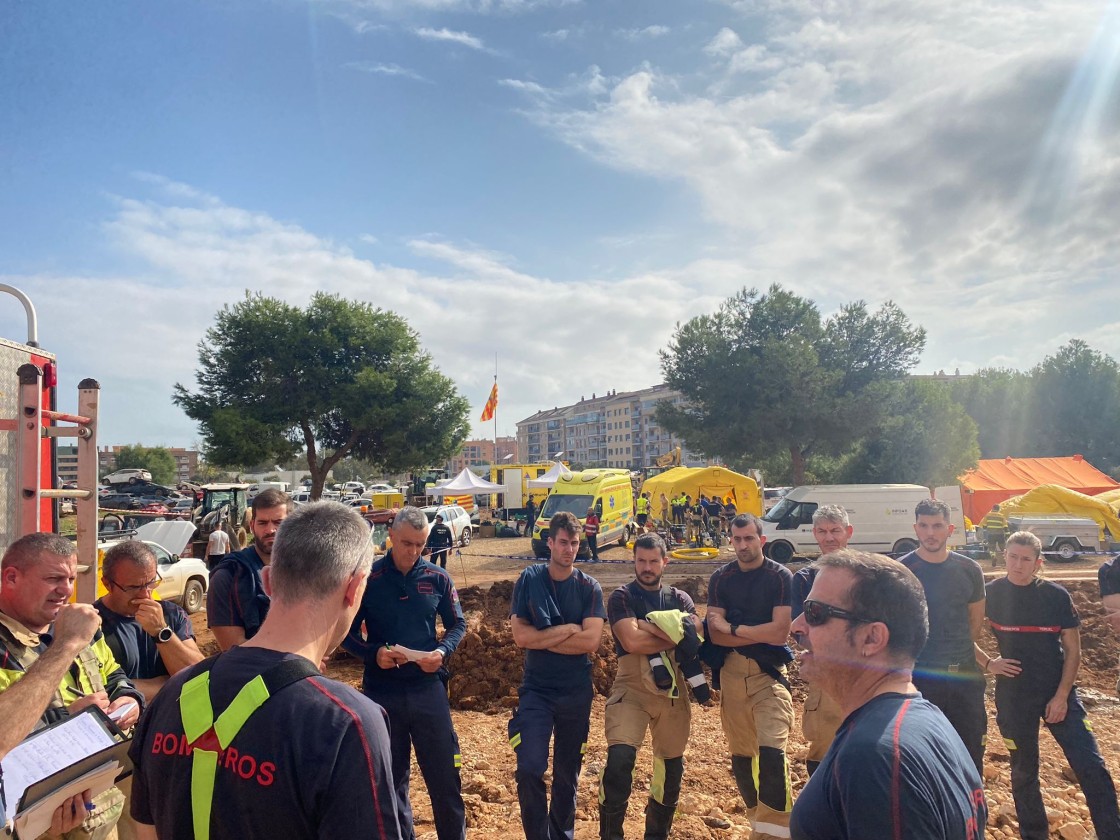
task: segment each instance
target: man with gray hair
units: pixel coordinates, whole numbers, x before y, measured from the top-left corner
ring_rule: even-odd
[[[271,840],[279,834],[288,840],[341,837],[399,840],[385,711],[350,686],[322,677],[317,669],[346,635],[363,596],[373,555],[369,527],[357,512],[334,502],[314,502],[286,517],[276,536],[262,582],[271,599],[269,613],[253,639],[173,676],[153,701],[136,732],[129,755],[136,766],[131,812],[141,840],[176,837],[218,840]]]
[[[149,546],[140,540],[127,540],[109,548],[101,563],[102,581],[107,591],[94,605],[101,616],[105,638],[116,660],[133,683],[150,701],[171,675],[202,660],[188,616],[179,605],[167,600],[155,601],[152,596],[160,581],[155,554]]]
[[[826,753],[843,718],[838,703],[818,686],[810,685],[805,701],[802,722],[802,732],[809,745],[806,757],[807,772],[811,777]],[[845,509],[837,505],[830,504],[818,507],[812,518],[813,526],[812,533],[823,555],[846,548],[854,530]],[[812,563],[799,570],[793,577],[792,616],[795,620],[801,613],[803,601],[811,589],[818,567]]]
[[[823,556],[815,564],[819,569],[802,612],[790,628],[801,646],[801,676],[837,699],[845,718],[817,773],[810,778],[794,805],[790,826],[793,840],[836,840],[840,838],[922,838],[926,840],[983,840],[987,814],[981,778],[967,750],[939,709],[920,695],[911,680],[915,661],[928,636],[927,606],[922,584],[905,566],[879,555],[843,550]]]
[[[402,840],[415,838],[413,815],[409,798],[411,756],[413,748],[431,800],[438,840],[462,840],[465,836],[465,813],[460,784],[461,753],[451,719],[446,684],[448,676],[446,661],[465,635],[466,624],[453,581],[446,571],[422,558],[427,542],[428,521],[421,510],[407,505],[397,513],[390,528],[391,550],[373,565],[367,589],[344,645],[347,650],[364,660],[363,693],[386,709],[390,723],[392,768]],[[442,639],[436,633],[437,615],[444,629]]]

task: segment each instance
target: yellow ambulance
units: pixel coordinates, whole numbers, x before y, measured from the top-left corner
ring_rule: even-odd
[[[548,539],[548,524],[552,516],[564,510],[579,518],[581,529],[589,508],[595,509],[600,519],[598,549],[614,543],[625,546],[634,531],[633,518],[634,499],[630,471],[623,469],[588,469],[558,478],[545,500],[532,531],[532,548],[536,557],[549,557]],[[589,556],[586,543],[581,536],[580,558]]]

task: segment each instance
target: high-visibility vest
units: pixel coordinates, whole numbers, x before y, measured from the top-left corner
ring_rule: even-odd
[[[650,505],[649,499],[645,497],[639,497],[636,501],[636,512],[639,514],[648,514]]]
[[[243,686],[229,705],[215,720],[209,691],[210,671],[218,656],[205,660],[203,670],[184,684],[180,698],[180,712],[186,740],[191,746],[192,765],[191,784],[192,819],[195,840],[208,840],[210,836],[211,809],[216,781],[216,773],[220,752],[200,745],[199,741],[212,733],[213,738],[207,738],[206,746],[211,746],[215,739],[221,751],[225,751],[248,720],[268,699],[287,686],[320,672],[305,659],[286,660],[255,677]]]

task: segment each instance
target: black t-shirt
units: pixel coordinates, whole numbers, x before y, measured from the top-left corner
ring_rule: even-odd
[[[384,710],[350,686],[317,675],[284,687],[255,711],[219,758],[212,805],[211,840],[256,840],[328,838],[399,838],[387,726]],[[136,766],[130,813],[138,822],[155,825],[160,838],[193,838],[191,785],[192,757],[184,739],[179,700],[183,684],[201,668],[197,665],[174,675],[156,697],[138,725],[129,754]],[[257,648],[236,647],[218,658],[210,672],[210,694],[216,719],[245,684],[281,661],[298,656]]]
[[[254,547],[250,546],[228,555],[210,575],[207,603],[207,618],[210,627],[225,626],[243,627],[247,640],[256,634],[267,615],[271,599],[264,590],[261,574],[264,564]]]
[[[597,580],[575,568],[570,577],[563,581],[552,580],[548,573],[548,563],[531,565],[523,570],[514,586],[511,614],[536,625],[535,612],[540,610],[533,593],[545,589],[560,612],[551,625],[568,624],[582,625],[585,618],[606,618],[601,587]],[[591,661],[587,654],[562,654],[547,650],[526,649],[523,686],[543,690],[570,690],[590,683]]]
[[[1079,627],[1079,617],[1067,590],[1055,583],[1037,578],[1025,586],[1016,586],[1007,577],[987,583],[986,614],[998,643],[1001,656],[1021,661],[1022,672],[1015,678],[997,676],[997,690],[1028,693],[1033,696],[1049,699],[1060,684],[1065,653],[1060,643],[1061,630]]]
[[[655,592],[639,588],[639,596],[644,603],[641,612],[643,617],[650,612],[673,609],[678,609],[691,615],[696,615],[695,603],[687,593],[674,587],[668,587],[667,594],[660,588]],[[628,654],[613,631],[614,624],[620,620],[637,617],[639,612],[635,609],[634,594],[629,585],[616,589],[608,599],[607,608],[607,622],[612,628],[612,636],[614,640],[616,655],[620,657]]]
[[[1100,595],[1102,598],[1108,595],[1120,594],[1120,562],[1117,562],[1119,558],[1113,558],[1102,564],[1098,572],[1098,579],[1100,590]]]
[[[807,565],[793,574],[792,583],[791,615],[794,620],[803,612],[803,604],[812,588],[818,569],[815,565]]]
[[[116,660],[130,679],[148,679],[168,675],[168,671],[159,652],[160,645],[155,638],[148,634],[134,617],[121,615],[113,611],[99,599],[94,604],[102,619],[102,627],[106,640]],[[193,628],[185,611],[176,604],[166,601],[160,601],[166,623],[178,638],[185,640],[194,638]]]
[[[952,664],[970,667],[975,664],[974,648],[969,626],[969,605],[984,600],[983,573],[978,563],[965,555],[951,552],[943,563],[930,563],[922,559],[915,550],[898,560],[913,572],[922,584],[926,595],[929,623],[929,638],[915,665],[916,671],[925,668],[940,669]]]
[[[793,840],[868,840],[898,838],[920,838],[924,840],[976,840],[983,837],[987,814],[981,780],[964,746],[941,711],[920,696],[891,693],[876,696],[847,717],[838,729],[831,748],[794,803],[790,826]]]
[[[736,559],[715,571],[710,578],[708,592],[708,606],[723,608],[728,621],[733,624],[754,625],[766,624],[773,621],[773,608],[792,605],[792,574],[785,566],[764,558],[762,565],[756,569],[745,572],[740,569]],[[778,655],[785,650],[784,646],[763,645]]]

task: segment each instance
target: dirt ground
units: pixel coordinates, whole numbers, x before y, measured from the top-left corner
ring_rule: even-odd
[[[495,840],[514,840],[523,837],[514,781],[515,760],[505,732],[521,677],[522,655],[512,642],[507,619],[513,580],[532,559],[528,539],[477,539],[449,561],[468,621],[468,632],[452,661],[449,691],[463,758],[462,778],[470,835]],[[684,840],[746,840],[751,830],[730,772],[730,759],[720,724],[718,702],[708,708],[692,704],[692,729],[680,804],[672,836]],[[1082,699],[1089,710],[1098,742],[1115,779],[1120,768],[1120,700],[1116,697],[1117,641],[1102,617],[1096,586],[1098,559],[1051,565],[1046,574],[1071,590],[1082,621],[1083,661],[1078,682]],[[615,660],[606,632],[593,666],[596,689],[588,748],[579,785],[576,838],[589,840],[598,836],[597,782],[607,754],[602,725],[605,699],[613,676]],[[1043,732],[1041,782],[1051,820],[1052,836],[1072,840],[1093,836],[1084,798],[1053,739]],[[998,730],[990,685],[988,747],[985,776],[990,817],[988,837],[1019,837],[1010,794],[1008,754]],[[664,579],[691,592],[701,612],[705,610],[707,578],[719,564],[733,557],[726,547],[717,562],[672,561]],[[599,580],[606,595],[633,577],[627,551],[614,547],[601,551],[604,563],[580,565]],[[626,829],[627,837],[641,837],[651,766],[648,744],[639,754]],[[423,840],[435,840],[429,796],[414,764],[412,790],[417,836]],[[805,784],[804,748],[798,723],[791,734],[789,749],[794,796]],[[340,651],[328,667],[328,675],[360,687],[361,664]],[[193,617],[200,644],[207,653],[215,649],[202,612]],[[794,662],[790,673],[799,718],[805,691]],[[994,639],[986,632],[981,646],[994,654]]]

